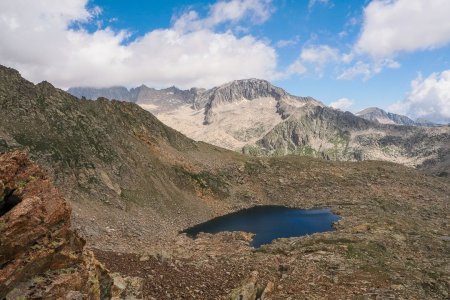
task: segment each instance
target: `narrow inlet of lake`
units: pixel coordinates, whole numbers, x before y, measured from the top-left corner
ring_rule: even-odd
[[[300,209],[277,206],[257,206],[215,218],[182,231],[192,238],[201,232],[212,234],[227,231],[239,231],[250,232],[255,234],[251,244],[256,249],[262,245],[271,243],[274,239],[281,238],[297,237],[320,232],[333,231],[333,223],[338,221],[340,217],[332,213],[330,209]]]

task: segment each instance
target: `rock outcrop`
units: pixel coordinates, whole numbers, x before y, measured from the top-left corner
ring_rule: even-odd
[[[76,234],[71,228],[70,218],[71,210],[59,191],[55,188],[40,168],[29,160],[24,152],[17,151],[0,155],[0,299],[106,299],[110,297],[112,281],[106,270],[94,257],[92,253],[84,248],[85,241]]]

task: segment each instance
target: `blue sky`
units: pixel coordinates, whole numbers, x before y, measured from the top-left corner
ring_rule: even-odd
[[[59,87],[124,85],[128,87],[145,84],[159,88],[174,85],[184,88],[195,86],[210,87],[235,79],[254,77],[266,79],[296,95],[309,95],[337,108],[355,112],[369,106],[375,106],[414,117],[422,117],[441,122],[450,122],[450,0],[222,0],[200,1],[175,0],[155,1],[83,0],[48,0],[44,6],[40,1],[6,0],[0,3],[0,37],[4,42],[0,48],[0,63],[17,68],[26,77],[33,81],[49,80]],[[27,41],[35,46],[31,48],[26,46]]]

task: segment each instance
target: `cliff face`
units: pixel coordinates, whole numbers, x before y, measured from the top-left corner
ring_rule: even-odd
[[[50,299],[103,299],[111,296],[110,292],[112,281],[103,266],[96,260],[91,252],[84,249],[85,241],[70,229],[70,208],[60,193],[52,184],[40,168],[29,160],[24,152],[17,151],[0,155],[0,299],[27,299],[31,298]]]

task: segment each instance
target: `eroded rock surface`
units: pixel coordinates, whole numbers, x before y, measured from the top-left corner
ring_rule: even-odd
[[[52,184],[38,166],[30,161],[24,152],[17,151],[0,155],[0,299],[105,299],[110,297],[110,289],[112,281],[106,270],[94,257],[92,253],[84,248],[85,241],[70,229],[70,208],[60,193]]]

